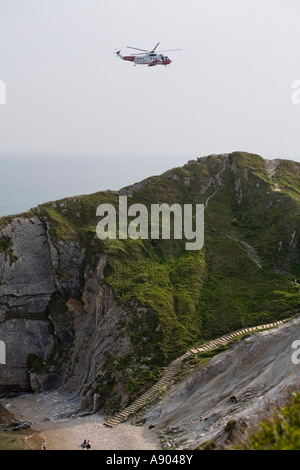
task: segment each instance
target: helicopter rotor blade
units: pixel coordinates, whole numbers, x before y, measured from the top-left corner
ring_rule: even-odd
[[[170,49],[172,50],[167,50],[157,51],[153,53],[154,52],[148,52],[148,54],[154,54],[152,55],[158,54],[163,52],[178,51],[183,50],[181,49]],[[132,56],[146,55],[144,54],[146,53],[137,53],[133,54],[129,54]]]
[[[178,51],[183,49],[170,49],[172,50],[167,50],[157,51],[157,53],[163,52]]]
[[[157,48],[160,43],[158,42],[157,44],[151,52],[154,53],[155,49]]]
[[[147,53],[150,52],[150,51],[142,49],[129,46],[127,46],[128,48],[137,50],[142,51]]]
[[[133,49],[138,51],[142,51],[141,53],[131,54],[129,55],[142,55],[145,53],[152,54],[164,52],[176,51],[183,50],[181,49],[174,49],[166,50],[156,51],[156,49],[160,43],[158,42],[155,47],[151,51],[143,49],[130,46],[127,46],[127,48]]]

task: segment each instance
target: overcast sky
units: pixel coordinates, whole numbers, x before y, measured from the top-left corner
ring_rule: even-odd
[[[197,156],[241,150],[258,153],[266,158],[288,158],[300,161],[300,142],[299,137],[300,105],[292,104],[292,82],[300,79],[300,2],[296,0],[18,0],[0,0],[0,79],[6,82],[6,105],[0,105],[0,154],[67,154],[71,153],[104,155],[108,153],[140,155],[141,159],[149,155],[170,155]],[[180,48],[184,50],[167,53],[173,62],[167,67],[134,66],[117,58],[114,52],[117,48],[128,54],[127,45],[145,49],[152,49],[159,41],[161,49]]]

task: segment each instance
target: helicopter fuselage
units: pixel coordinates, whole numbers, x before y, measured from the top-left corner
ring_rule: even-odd
[[[162,54],[153,53],[142,55],[136,55],[122,56],[119,51],[118,53],[117,51],[117,55],[123,60],[131,62],[135,65],[139,64],[142,65],[154,66],[159,65],[169,65],[172,61],[168,58],[170,57],[165,56]]]

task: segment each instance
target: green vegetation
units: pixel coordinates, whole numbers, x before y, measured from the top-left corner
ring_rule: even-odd
[[[2,236],[4,237],[0,238],[0,252],[4,252],[4,253],[12,246],[12,242],[10,237],[6,236]]]
[[[275,178],[274,178],[279,187],[286,192],[299,203],[300,199],[300,182],[299,165],[295,162],[290,161],[286,160],[281,160],[279,165],[276,171]]]
[[[195,254],[183,253],[180,257],[162,261],[157,255],[153,249],[150,242],[128,240],[124,241],[118,240],[110,240],[103,243],[106,249],[110,254],[109,262],[110,270],[107,280],[113,286],[116,293],[123,303],[131,299],[138,299],[142,305],[150,306],[157,313],[162,332],[163,349],[167,355],[175,355],[184,350],[199,337],[200,330],[196,307],[201,286],[203,267],[204,263],[202,252]]]
[[[260,427],[246,443],[242,447],[243,450],[300,450],[300,394],[296,392],[283,409],[276,409],[273,418],[261,423]]]
[[[6,236],[2,236],[0,239],[0,253],[5,253],[5,258],[6,260],[9,259],[11,265],[12,264],[18,259],[14,254],[12,247],[12,241],[10,237]]]

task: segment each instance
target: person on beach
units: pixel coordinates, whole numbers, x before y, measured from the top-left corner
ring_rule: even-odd
[[[46,444],[44,440],[42,444],[42,449],[45,450],[46,450]]]
[[[87,444],[87,440],[85,438],[83,442],[81,445],[82,448],[85,448]]]
[[[90,449],[91,448],[91,444],[89,440],[88,440],[86,445],[85,448],[86,449]]]

